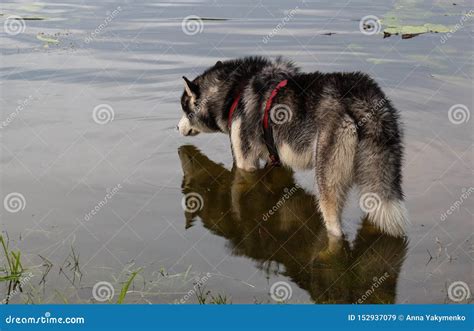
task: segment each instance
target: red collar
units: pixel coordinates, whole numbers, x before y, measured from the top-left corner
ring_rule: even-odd
[[[263,137],[269,153],[269,157],[272,165],[276,166],[280,165],[280,160],[273,136],[272,128],[269,124],[269,113],[274,99],[278,93],[280,89],[286,86],[289,80],[284,80],[277,84],[277,85],[272,91],[269,98],[266,103],[264,112],[263,123]],[[239,93],[234,100],[229,111],[228,120],[228,128],[231,128],[232,121],[232,117],[234,112],[238,106],[240,100],[241,94]]]
[[[229,111],[228,120],[228,128],[230,129],[232,121],[232,118],[233,114],[237,107],[240,99],[240,93],[239,93],[234,100]]]
[[[288,81],[289,80],[283,80],[274,88],[266,104],[263,121],[264,128],[268,128],[268,124],[269,112],[270,111],[273,100],[278,93],[281,88],[287,85]],[[239,93],[235,98],[233,102],[229,111],[228,120],[228,128],[232,127],[231,126],[233,114],[236,109],[238,105],[240,100],[241,94]]]
[[[271,108],[273,101],[273,100],[278,93],[281,88],[287,85],[288,81],[289,80],[282,80],[273,90],[269,98],[267,101],[264,113],[263,124],[264,128],[266,129],[268,128],[268,124],[269,112]]]

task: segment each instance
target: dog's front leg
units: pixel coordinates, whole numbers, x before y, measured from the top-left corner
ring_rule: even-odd
[[[237,168],[247,171],[252,172],[257,170],[259,165],[259,154],[255,150],[255,146],[251,146],[249,139],[243,135],[241,129],[241,119],[236,119],[238,120],[233,121],[231,129],[231,143],[233,155]]]

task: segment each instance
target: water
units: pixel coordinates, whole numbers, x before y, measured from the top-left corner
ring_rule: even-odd
[[[448,110],[459,103],[472,111],[472,17],[443,42],[443,34],[426,34],[403,40],[399,36],[363,35],[359,29],[359,20],[366,15],[408,14],[407,24],[430,23],[453,25],[460,22],[470,2],[444,3],[421,1],[374,4],[364,1],[297,2],[283,1],[256,1],[104,2],[83,1],[81,5],[71,2],[31,4],[21,2],[1,3],[2,23],[12,14],[41,20],[25,20],[26,30],[16,36],[2,32],[1,39],[1,171],[2,200],[11,192],[21,193],[20,210],[14,213],[1,209],[2,233],[9,238],[10,248],[22,252],[23,266],[31,273],[23,283],[23,292],[12,295],[9,302],[61,303],[66,302],[98,302],[91,292],[98,281],[110,282],[116,294],[109,301],[116,302],[121,286],[133,270],[140,270],[124,302],[133,303],[198,302],[198,298],[236,303],[275,302],[270,294],[272,285],[283,280],[282,295],[291,303],[329,302],[412,303],[436,303],[451,302],[446,289],[456,280],[473,287],[472,121],[449,119]],[[314,204],[312,172],[291,173],[283,169],[249,175],[233,169],[228,137],[217,134],[183,138],[174,129],[181,114],[179,100],[183,88],[181,76],[193,77],[217,61],[246,55],[288,56],[306,71],[362,71],[373,75],[402,114],[406,136],[404,187],[412,225],[406,240],[385,237],[363,222],[356,195],[352,195],[343,216],[347,242],[329,242]],[[183,212],[182,199],[188,193],[198,193],[202,203],[195,212]],[[181,20],[191,14],[208,19],[193,27],[184,34]],[[102,104],[97,111],[104,111],[93,120],[93,109]],[[9,287],[1,285],[1,297],[6,296]],[[279,206],[272,217],[264,216],[275,206]]]

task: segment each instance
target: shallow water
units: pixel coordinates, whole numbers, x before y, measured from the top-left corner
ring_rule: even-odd
[[[473,288],[473,273],[472,122],[468,117],[472,108],[472,15],[453,35],[426,33],[404,41],[399,36],[365,35],[359,31],[359,20],[366,15],[404,15],[405,24],[435,23],[455,26],[470,9],[468,0],[456,5],[424,1],[399,1],[393,4],[372,4],[367,1],[335,1],[328,2],[252,1],[209,1],[93,3],[1,3],[2,23],[12,14],[41,20],[25,20],[25,32],[15,35],[2,32],[1,39],[1,179],[2,199],[14,191],[25,197],[16,212],[1,208],[2,233],[9,238],[10,248],[22,251],[23,265],[32,275],[22,284],[23,292],[12,296],[9,302],[97,302],[91,291],[98,281],[110,282],[115,290],[114,302],[131,271],[140,270],[124,302],[198,302],[196,283],[201,284],[201,297],[223,296],[231,303],[275,302],[269,291],[278,280],[289,284],[287,302],[296,303],[356,302],[377,303],[452,303],[446,289],[457,280]],[[400,111],[405,125],[406,154],[404,170],[404,189],[412,224],[406,241],[382,235],[363,221],[356,195],[352,195],[343,215],[347,242],[329,243],[312,195],[313,172],[291,173],[281,168],[250,175],[234,170],[227,136],[217,134],[183,138],[174,130],[180,115],[181,75],[193,77],[218,60],[256,54],[273,57],[281,55],[291,58],[306,71],[362,71],[373,75]],[[183,212],[182,199],[188,193],[198,193],[203,200],[195,212]],[[203,24],[185,34],[181,22],[188,15],[227,20],[203,20]],[[467,106],[462,118],[449,118],[448,109],[459,104]],[[94,107],[104,104],[106,117],[93,118]],[[264,216],[275,206],[279,206],[271,218]],[[1,298],[7,294],[7,286],[1,285]]]

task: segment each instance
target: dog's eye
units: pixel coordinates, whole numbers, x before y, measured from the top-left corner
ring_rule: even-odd
[[[183,100],[181,101],[181,105],[183,112],[185,112],[187,114],[191,112],[191,109],[190,109],[188,100]]]

